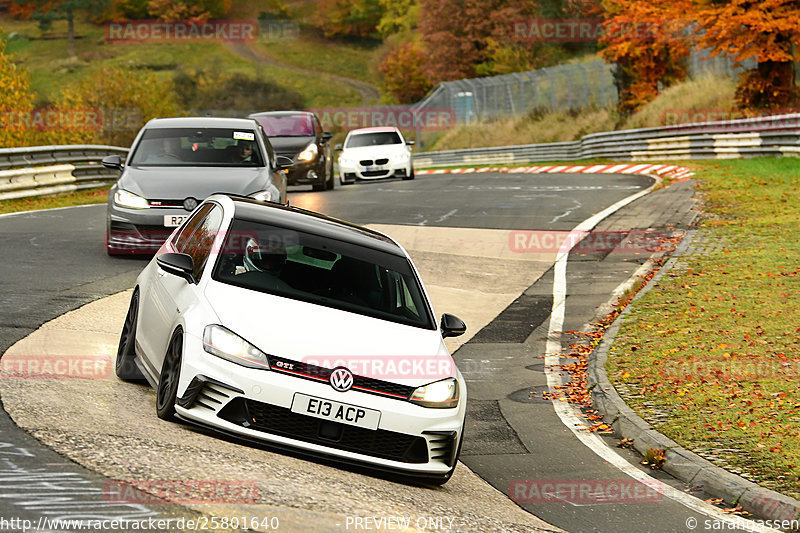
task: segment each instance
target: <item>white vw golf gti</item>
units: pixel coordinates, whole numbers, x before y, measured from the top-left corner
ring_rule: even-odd
[[[466,400],[466,385],[442,339],[464,333],[464,322],[445,313],[437,325],[431,303],[417,271],[404,249],[385,234],[300,209],[224,195],[214,195],[203,202],[167,241],[137,279],[119,343],[115,372],[122,380],[147,380],[156,390],[156,414],[163,419],[179,418],[241,437],[397,472],[427,483],[446,483],[456,466],[463,434]]]

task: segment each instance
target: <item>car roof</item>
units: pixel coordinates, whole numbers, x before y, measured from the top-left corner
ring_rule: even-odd
[[[145,126],[145,128],[192,128],[196,127],[215,128],[245,128],[252,129],[256,127],[253,119],[247,118],[200,117],[199,117],[176,117],[172,118],[155,118],[150,120]]]
[[[307,111],[289,110],[284,110],[280,111],[270,111],[253,113],[247,116],[253,118],[263,117],[270,116],[280,116],[303,115],[313,115],[313,113]]]
[[[226,195],[233,200],[236,218],[269,224],[313,234],[381,251],[406,258],[405,252],[395,241],[386,235],[377,231],[332,217],[315,212],[296,207],[258,201],[251,198]]]
[[[348,133],[351,134],[373,133],[378,132],[399,132],[398,128],[394,127],[370,127],[368,128],[364,128],[352,130]]]

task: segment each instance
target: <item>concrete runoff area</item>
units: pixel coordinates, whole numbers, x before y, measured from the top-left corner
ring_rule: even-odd
[[[394,517],[410,519],[409,530],[430,530],[439,525],[467,531],[556,531],[554,527],[529,514],[460,463],[452,479],[441,488],[418,487],[347,468],[326,465],[324,460],[305,460],[288,453],[275,453],[234,441],[188,425],[164,422],[155,417],[155,391],[145,385],[125,383],[113,376],[113,359],[131,293],[126,291],[88,304],[53,320],[13,346],[3,355],[5,361],[78,359],[88,379],[2,379],[0,385],[4,407],[18,425],[57,452],[98,473],[135,484],[167,480],[220,481],[257,485],[257,499],[235,503],[191,503],[188,507],[220,517],[278,516],[281,531],[338,531],[352,529],[357,519]],[[383,225],[374,227],[393,236],[409,251],[430,293],[436,313],[453,312],[468,324],[466,335],[446,340],[453,351],[509,306],[549,268],[556,254],[501,255],[508,247],[508,231]]]

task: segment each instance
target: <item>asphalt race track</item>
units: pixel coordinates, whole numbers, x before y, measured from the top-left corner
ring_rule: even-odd
[[[544,269],[525,292],[454,354],[470,385],[467,431],[461,460],[504,495],[515,487],[538,487],[547,482],[599,481],[601,485],[622,484],[635,493],[628,476],[583,444],[558,417],[550,401],[531,400],[530,389],[547,390],[543,359],[553,295],[553,270]],[[650,177],[632,175],[530,174],[423,175],[412,181],[390,181],[360,184],[315,194],[297,188],[290,193],[290,203],[360,224],[437,228],[568,231],[591,216],[654,183]],[[104,252],[105,205],[0,217],[4,265],[0,293],[0,353],[50,320],[91,301],[131,288],[144,263],[142,259],[110,258]],[[105,516],[134,518],[190,516],[170,505],[110,505],[102,495],[104,478],[62,457],[20,430],[3,411],[0,415],[0,517],[22,517],[36,524],[41,516],[80,517],[87,508],[101,509]],[[705,524],[710,518],[665,494],[612,502],[588,495],[580,501],[535,497],[527,491],[520,506],[555,526],[570,531],[690,531],[686,524]],[[567,273],[566,316],[563,331],[583,329],[617,286],[631,276],[642,257],[604,253],[571,255]],[[47,485],[29,483],[33,479],[54,479],[65,501],[52,502]],[[636,207],[634,203],[608,219],[609,228],[632,222],[621,214]],[[632,465],[643,470],[634,452],[614,449]],[[639,217],[642,227],[653,227],[657,213]],[[661,472],[657,477],[680,491],[687,489]],[[92,405],[71,405],[71,409],[91,416]],[[458,256],[458,243],[450,242],[447,253]],[[455,285],[465,280],[447,280],[447,271],[436,276]],[[463,239],[473,234],[447,230]],[[471,531],[469,524],[459,524],[458,530]],[[476,264],[472,275],[480,276],[480,264]],[[564,346],[572,340],[563,335]],[[605,438],[613,448],[615,439]]]

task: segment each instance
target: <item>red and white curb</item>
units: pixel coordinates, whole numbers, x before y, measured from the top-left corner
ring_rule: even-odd
[[[415,174],[422,175],[485,173],[580,173],[603,174],[645,174],[650,175],[654,174],[664,177],[670,177],[676,179],[684,179],[695,175],[691,168],[672,165],[637,164],[612,164],[610,165],[570,166],[537,166],[515,167],[492,167],[451,169],[417,170]]]

